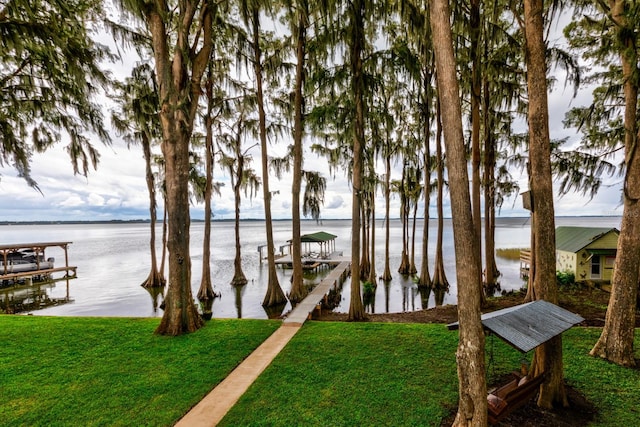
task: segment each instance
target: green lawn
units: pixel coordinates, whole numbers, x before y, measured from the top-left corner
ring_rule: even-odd
[[[18,316],[0,316],[0,425],[51,426],[114,426],[166,426],[174,423],[218,383],[242,360],[281,324],[276,321],[240,320],[215,320],[194,334],[173,338],[153,335],[159,319],[85,318]]]
[[[277,321],[253,320],[213,320],[197,333],[175,338],[152,335],[159,319],[79,318],[61,318],[0,315],[0,425],[90,426],[95,425],[170,426],[280,325]],[[352,426],[357,425],[436,426],[457,406],[457,384],[455,360],[457,333],[448,331],[444,325],[363,323],[311,322],[307,323],[220,424],[230,426]],[[640,418],[637,405],[640,394],[640,370],[630,370],[587,356],[588,351],[600,334],[600,329],[574,328],[565,334],[564,360],[567,381],[587,396],[598,407],[599,415],[594,426],[634,426]],[[491,381],[519,367],[522,354],[491,336],[487,341],[488,376]]]
[[[457,384],[455,360],[457,333],[448,331],[444,325],[413,324],[339,323],[307,323],[303,328],[224,419],[220,426],[280,426],[303,425],[324,426],[384,425],[391,426],[439,426],[443,417],[457,406]],[[637,426],[640,415],[636,407],[640,393],[640,371],[627,369],[590,357],[587,353],[599,335],[600,329],[575,328],[564,334],[566,380],[585,394],[598,408],[600,415],[593,425],[606,426]],[[520,368],[522,355],[496,337],[488,337],[486,345],[488,381]]]

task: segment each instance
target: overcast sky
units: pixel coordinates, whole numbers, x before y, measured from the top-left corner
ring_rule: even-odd
[[[144,175],[144,162],[141,149],[135,146],[130,149],[115,134],[113,146],[100,146],[100,163],[97,170],[92,170],[87,178],[73,175],[69,159],[61,144],[44,154],[35,156],[32,164],[33,176],[38,183],[43,194],[31,188],[11,169],[0,169],[0,221],[59,220],[125,220],[149,218],[148,197]],[[619,177],[608,180],[613,186],[603,188],[593,200],[578,194],[570,194],[555,200],[556,215],[590,215],[597,216],[622,215]],[[327,180],[327,191],[321,217],[327,219],[350,218],[351,193],[347,180],[342,174],[334,178],[328,175],[326,162],[315,154],[307,153],[305,167],[323,172]],[[270,181],[272,191],[279,191],[273,197],[272,208],[273,218],[291,218],[291,176],[285,176],[281,181],[271,176]],[[575,131],[562,129],[560,121],[569,105],[570,94],[559,90],[550,95],[550,113],[554,138],[568,135],[574,137]],[[214,171],[215,179],[226,184],[222,189],[222,197],[214,197],[213,206],[216,219],[232,219],[234,211],[233,196],[228,178],[218,166]],[[243,200],[241,218],[264,218],[261,194],[252,200]],[[501,216],[527,216],[518,198],[507,200],[499,214]],[[203,205],[192,205],[191,218],[203,219]],[[282,155],[284,147],[291,142],[284,140],[273,146],[274,155]],[[522,191],[527,188],[526,178],[517,170],[512,173],[519,180]],[[396,196],[392,201],[391,216],[398,217],[399,201]],[[381,191],[378,196],[378,216],[383,215],[384,200]],[[255,150],[253,166],[259,174],[259,151]],[[434,198],[432,198],[432,216],[435,216]],[[448,203],[446,199],[445,215],[449,216]],[[396,178],[400,177],[398,168]]]
[[[101,156],[98,170],[91,170],[88,177],[74,176],[68,156],[64,149],[64,141],[44,154],[35,155],[32,164],[33,177],[40,187],[42,194],[31,188],[10,168],[0,168],[0,221],[77,220],[128,220],[149,218],[149,203],[144,174],[145,168],[141,149],[135,146],[130,149],[112,132],[114,143],[109,147],[97,142]],[[620,192],[620,177],[610,178],[593,200],[579,194],[570,194],[555,200],[556,215],[563,216],[582,215],[599,216],[621,215]],[[315,154],[307,153],[304,169],[321,171],[327,179],[327,189],[321,215],[325,219],[349,218],[351,213],[351,194],[349,185],[344,175],[329,177],[326,162]],[[578,141],[575,129],[564,129],[562,123],[565,112],[572,106],[588,105],[591,91],[583,90],[576,99],[572,99],[572,90],[559,82],[549,96],[551,138],[570,137],[572,141]],[[280,193],[274,195],[272,203],[273,218],[291,218],[291,177],[285,175],[282,180],[270,177],[271,189]],[[216,166],[214,180],[225,183],[221,197],[213,197],[213,208],[216,219],[232,219],[234,214],[233,196],[228,177]],[[261,193],[252,200],[242,200],[241,218],[264,218]],[[519,197],[505,201],[499,216],[527,216]],[[286,146],[291,143],[291,139],[284,139],[271,146],[274,156],[282,156]],[[113,68],[119,77],[128,76],[127,69],[131,64],[126,61]],[[191,218],[203,219],[203,205],[192,205]],[[514,178],[518,179],[522,191],[527,189],[526,178],[518,171],[513,171]],[[259,150],[253,149],[253,168],[260,174]],[[392,200],[391,217],[398,217],[399,201],[397,197]],[[384,199],[379,191],[377,207],[378,217],[383,215]],[[435,198],[432,198],[431,216],[435,216]],[[451,215],[446,199],[445,216]],[[400,172],[397,168],[394,178],[400,178]]]

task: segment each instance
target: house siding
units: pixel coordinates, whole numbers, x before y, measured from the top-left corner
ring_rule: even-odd
[[[618,236],[615,232],[611,231],[610,232],[588,245],[585,249],[611,249],[615,250],[617,248]]]
[[[577,259],[576,254],[571,252],[558,250],[556,253],[556,270],[560,272],[564,272],[568,271],[572,272],[576,275],[576,279],[578,279],[576,272],[576,263]]]

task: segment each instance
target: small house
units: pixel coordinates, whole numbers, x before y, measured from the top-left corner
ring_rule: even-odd
[[[602,282],[611,282],[615,262],[618,239],[620,232],[615,228],[562,226],[556,228],[556,269],[561,272],[568,271],[574,273],[576,281],[584,281],[588,280]]]

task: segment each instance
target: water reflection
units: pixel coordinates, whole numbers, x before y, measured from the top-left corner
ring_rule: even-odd
[[[363,287],[363,302],[365,310],[368,313],[375,314],[375,297],[377,289],[377,285],[366,282]]]
[[[202,312],[201,317],[205,320],[210,320],[212,317],[212,308],[215,298],[210,298],[200,301],[200,304]]]
[[[389,312],[390,310],[390,295],[391,281],[384,281],[383,284],[384,284],[385,296],[385,312]]]
[[[325,301],[325,305],[328,310],[332,310],[340,304],[342,299],[342,291],[344,284],[342,281],[338,281],[329,291]]]
[[[432,291],[430,287],[424,286],[419,286],[418,289],[419,295],[420,293],[422,308],[424,309],[428,309],[429,307],[429,299]]]
[[[73,302],[69,294],[69,281],[74,278],[65,277],[60,279],[51,280],[44,282],[20,284],[0,289],[0,313],[13,314],[44,309],[49,307],[61,305]],[[56,282],[64,281],[66,285],[65,293],[63,297],[55,297],[51,296],[56,287]]]
[[[263,307],[269,319],[278,319],[282,316],[284,309],[285,308],[287,304],[285,302],[284,304],[268,307]]]
[[[416,311],[415,298],[417,294],[417,285],[413,281],[411,277],[407,276],[403,276],[401,280],[402,294],[402,311]]]
[[[235,305],[237,314],[237,318],[242,318],[242,297],[244,293],[244,291],[247,285],[245,283],[244,285],[240,285],[234,286],[235,301]]]
[[[161,304],[164,300],[164,286],[158,287],[143,287],[149,294],[151,298],[152,302],[152,312],[154,315],[158,314],[158,310]]]
[[[441,306],[443,305],[445,296],[448,292],[444,289],[434,289],[435,305],[437,306]]]

